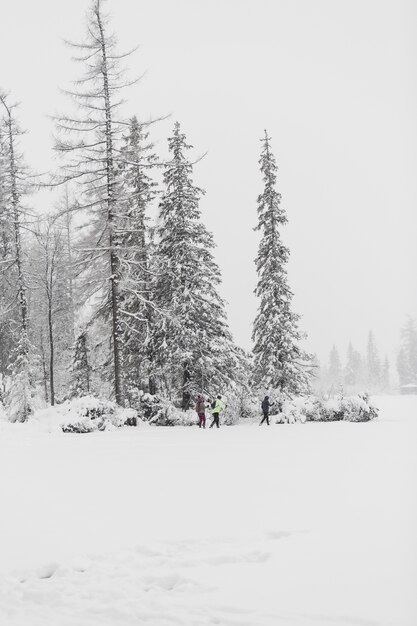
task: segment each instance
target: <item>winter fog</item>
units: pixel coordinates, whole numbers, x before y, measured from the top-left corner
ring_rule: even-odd
[[[416,3],[409,0],[96,0],[1,2],[0,44],[0,624],[7,626],[413,626],[417,625],[417,499],[417,310],[416,265],[417,150]]]
[[[257,166],[260,137],[266,127],[273,140],[279,170],[278,185],[289,220],[282,237],[291,252],[289,271],[297,311],[303,316],[302,325],[309,337],[307,347],[326,363],[334,343],[345,360],[349,341],[364,354],[369,330],[373,330],[382,359],[387,353],[394,376],[401,329],[407,314],[416,316],[415,247],[417,187],[415,175],[417,128],[415,116],[417,97],[415,22],[417,10],[414,2],[372,1],[362,2],[246,0],[158,0],[151,2],[117,1],[108,6],[122,50],[141,46],[128,63],[131,76],[144,78],[126,94],[126,112],[138,114],[140,121],[167,115],[173,116],[153,126],[151,134],[161,155],[166,155],[166,138],[176,118],[181,121],[197,156],[208,153],[195,169],[195,181],[208,192],[201,202],[204,220],[216,239],[215,255],[223,274],[222,294],[227,302],[231,329],[237,342],[248,350],[251,346],[251,324],[256,311],[254,259],[256,255],[256,198],[261,189]],[[5,4],[0,26],[1,83],[21,104],[19,116],[28,133],[23,139],[29,163],[38,172],[53,166],[51,115],[68,108],[58,88],[67,89],[78,73],[62,40],[79,40],[85,31],[82,18],[88,7],[87,0],[22,2]],[[50,203],[48,194],[35,201],[41,209]]]

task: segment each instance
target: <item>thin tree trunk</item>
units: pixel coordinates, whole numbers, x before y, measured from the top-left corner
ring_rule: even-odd
[[[22,266],[22,256],[19,209],[19,196],[17,188],[17,176],[12,125],[12,118],[10,110],[3,99],[1,99],[3,104],[6,109],[8,117],[6,123],[8,131],[8,136],[10,155],[11,190],[12,204],[12,213],[14,230],[14,234],[16,250],[16,263],[18,274],[18,287],[20,310],[22,325],[22,334],[27,335],[27,303],[26,288]],[[23,348],[26,355],[27,352],[27,340],[26,344]]]
[[[188,367],[188,363],[184,363],[183,370],[183,383],[182,404],[182,408],[184,411],[188,409],[190,405],[190,400],[191,398],[189,390],[187,390],[188,384],[191,378],[191,376]]]
[[[48,299],[48,320],[49,342],[50,353],[49,364],[50,392],[51,396],[51,405],[54,406],[55,402],[54,374],[54,343],[53,328],[52,305],[52,300],[50,296]]]
[[[112,121],[107,59],[104,32],[100,14],[100,4],[98,0],[96,13],[99,30],[102,55],[102,68],[106,125],[106,164],[107,186],[107,216],[109,233],[110,265],[111,275],[110,279],[111,285],[110,291],[112,314],[112,328],[114,371],[115,398],[117,404],[122,405],[124,400],[123,379],[123,366],[119,316],[120,290],[119,283],[120,275],[120,263],[115,247],[115,238],[114,211],[115,199],[114,192],[115,180],[112,139]]]
[[[41,330],[40,337],[40,346],[41,356],[43,375],[43,382],[44,388],[45,402],[47,403],[49,402],[48,389],[48,380],[45,355],[43,340],[43,333]]]
[[[72,256],[71,233],[71,217],[69,207],[68,189],[67,186],[65,190],[66,210],[66,224],[67,246],[68,263],[69,269],[68,282],[70,302],[70,313],[71,333],[72,341],[75,342],[75,321],[74,298],[73,288],[72,265]]]

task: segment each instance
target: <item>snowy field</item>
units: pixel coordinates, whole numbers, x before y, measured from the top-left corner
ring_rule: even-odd
[[[228,626],[415,626],[417,622],[417,397],[387,397],[374,400],[381,408],[380,419],[370,423],[317,423],[265,426],[247,425],[202,431],[197,428],[131,428],[80,435],[44,432],[29,425],[3,425],[0,430],[0,623],[5,626],[199,626],[214,624]]]

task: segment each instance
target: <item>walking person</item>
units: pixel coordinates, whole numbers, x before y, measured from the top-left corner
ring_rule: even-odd
[[[210,428],[212,428],[215,424],[219,429],[219,415],[221,411],[224,407],[224,405],[221,399],[221,398],[220,394],[213,402],[211,405],[212,409],[211,411],[213,420],[211,424],[210,423]]]
[[[261,405],[263,413],[263,417],[260,423],[261,426],[264,421],[266,421],[267,425],[270,425],[269,420],[269,413],[270,407],[269,396],[265,396],[264,400],[263,400]]]
[[[206,421],[205,408],[206,408],[204,399],[202,395],[198,395],[196,404],[195,409],[198,415],[199,421],[199,428],[205,428],[206,426]]]

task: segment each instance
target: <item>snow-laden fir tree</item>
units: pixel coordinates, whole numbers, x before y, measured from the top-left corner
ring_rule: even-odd
[[[345,368],[344,377],[344,381],[347,387],[354,388],[355,390],[361,385],[362,365],[362,361],[360,353],[356,350],[354,348],[351,342],[350,342],[348,347],[346,364]]]
[[[159,311],[153,345],[157,360],[159,385],[185,408],[189,406],[190,400],[198,393],[211,395],[224,392],[234,379],[239,358],[226,322],[225,305],[218,292],[220,280],[220,271],[213,257],[214,243],[212,235],[201,221],[199,202],[204,191],[193,184],[192,176],[193,166],[187,156],[189,146],[178,122],[174,126],[173,136],[168,139],[170,159],[165,168],[163,195],[159,206],[157,271],[158,275],[155,298]]]
[[[415,321],[412,317],[408,316],[406,322],[401,330],[401,346],[397,361],[397,367],[400,383],[402,385],[413,384],[417,384],[417,331],[415,325]]]
[[[291,396],[308,391],[311,377],[309,362],[310,358],[300,345],[304,335],[299,329],[300,316],[292,311],[292,293],[288,284],[287,267],[289,251],[282,241],[281,234],[282,228],[287,222],[286,214],[281,205],[281,194],[276,190],[277,166],[271,147],[270,138],[265,130],[262,146],[261,156],[259,161],[265,188],[258,198],[258,222],[257,229],[262,233],[256,263],[258,282],[255,292],[259,299],[259,306],[253,329],[254,353],[254,383],[262,390],[276,390],[285,395]]]
[[[329,362],[327,372],[327,382],[328,386],[333,393],[337,392],[343,381],[341,361],[337,347],[333,345],[329,355]]]
[[[381,364],[373,332],[371,330],[368,336],[366,361],[367,369],[367,382],[368,390],[372,392],[380,390],[381,386]]]
[[[318,393],[320,392],[322,385],[324,371],[317,354],[313,353],[311,356],[311,373],[312,371],[311,385],[313,390]]]
[[[152,372],[152,362],[151,339],[154,317],[152,297],[153,291],[153,277],[150,252],[151,244],[148,234],[149,209],[156,195],[156,184],[149,175],[151,168],[155,166],[156,160],[146,127],[142,126],[134,116],[130,121],[129,130],[125,137],[121,152],[122,159],[120,165],[123,187],[122,210],[123,216],[119,229],[121,250],[121,273],[123,277],[121,284],[121,318],[125,366],[127,388],[144,387],[155,394]],[[145,384],[145,376],[148,380]]]
[[[10,360],[10,355],[13,348],[13,328],[15,328],[17,323],[16,317],[15,294],[12,283],[10,279],[10,275],[13,265],[12,257],[13,223],[10,213],[10,203],[8,202],[6,149],[3,135],[0,132],[0,372],[1,384],[4,385],[8,367]]]
[[[78,397],[90,394],[90,381],[91,367],[89,363],[89,359],[87,341],[87,332],[81,332],[77,338],[74,348],[73,361],[71,371],[70,397],[74,396]]]
[[[381,387],[382,391],[387,392],[385,393],[390,392],[391,388],[390,375],[390,366],[389,361],[387,356],[385,356],[381,371]]]
[[[119,226],[123,221],[123,205],[120,167],[122,139],[127,123],[119,111],[123,101],[121,91],[130,84],[124,77],[122,61],[128,55],[117,53],[115,36],[108,31],[108,20],[102,10],[103,0],[93,0],[88,16],[85,42],[71,45],[78,55],[74,58],[84,67],[84,75],[76,84],[74,90],[67,92],[79,107],[79,114],[58,117],[59,140],[56,147],[65,157],[59,183],[77,182],[78,188],[78,208],[80,213],[79,222],[84,224],[84,236],[78,247],[78,257],[75,261],[79,270],[79,279],[84,278],[84,289],[80,294],[83,303],[87,302],[90,308],[95,310],[93,317],[104,316],[108,323],[110,354],[107,360],[109,375],[113,385],[116,403],[124,404],[123,337],[121,318],[121,250]]]
[[[21,155],[18,149],[18,138],[21,133],[14,114],[15,107],[11,106],[6,95],[0,93],[0,106],[3,116],[1,128],[3,165],[2,180],[2,221],[9,222],[10,228],[3,223],[2,232],[6,238],[3,243],[7,246],[1,272],[5,272],[13,299],[9,302],[3,302],[1,316],[11,314],[16,306],[16,326],[13,333],[13,350],[11,350],[8,368],[11,377],[6,392],[6,403],[10,421],[26,421],[33,411],[36,388],[35,373],[37,361],[29,335],[29,319],[26,270],[24,264],[24,256],[22,228],[27,215],[21,199],[29,189],[29,177]]]

